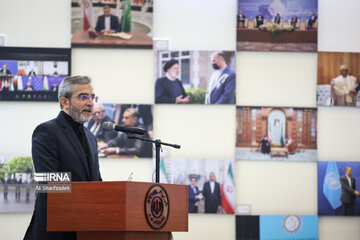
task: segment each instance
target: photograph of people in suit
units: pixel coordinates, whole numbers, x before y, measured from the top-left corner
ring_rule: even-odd
[[[262,25],[264,24],[264,17],[260,11],[256,17],[256,28],[258,28]]]
[[[0,75],[6,76],[7,75],[11,75],[11,72],[8,68],[7,70],[7,65],[5,64],[3,64],[2,68],[0,70]]]
[[[98,149],[100,153],[107,155],[130,155],[139,157],[148,158],[152,157],[152,144],[148,142],[143,141],[139,139],[129,139],[126,133],[121,133],[120,135],[112,139],[105,143],[98,143]],[[138,111],[134,108],[129,108],[124,111],[122,122],[125,126],[140,128],[144,129],[143,125],[139,124],[138,119],[139,119],[138,115]],[[143,137],[148,139],[149,137],[148,133],[145,133]]]
[[[106,142],[118,136],[117,132],[112,131],[103,127],[103,123],[106,122],[112,122],[112,119],[108,116],[105,115],[105,111],[102,103],[95,103],[92,112],[92,117],[89,122],[87,127],[95,136],[97,140],[97,142]]]
[[[199,201],[204,198],[203,197],[197,185],[198,179],[198,178],[199,177],[190,175],[189,193],[189,197],[188,212],[191,213],[198,213],[198,211]]]
[[[49,172],[71,172],[71,181],[102,181],[99,169],[97,146],[96,138],[83,124],[89,120],[91,116],[93,106],[96,99],[90,79],[84,76],[75,76],[71,77],[66,77],[59,86],[58,96],[61,110],[57,117],[51,120],[38,125],[34,131],[32,137],[32,156],[36,173]],[[38,193],[35,205],[35,209],[31,221],[24,238],[26,240],[65,239],[76,239],[76,232],[47,232],[47,193]]]
[[[3,192],[4,200],[7,201],[8,199],[8,194],[9,184],[11,183],[11,179],[9,177],[8,173],[6,172],[5,171],[4,176],[1,180],[1,182],[3,185]]]
[[[291,18],[290,25],[294,27],[295,29],[297,27],[298,17],[294,14]]]
[[[182,83],[178,78],[179,74],[179,63],[176,59],[171,59],[165,63],[163,69],[165,73],[166,73],[164,77],[157,79],[155,85],[155,103],[167,103],[186,104],[190,102],[190,97],[186,93]]]
[[[208,88],[206,94],[205,100],[205,104],[235,104],[235,95],[236,75],[234,71],[228,67],[226,60],[225,54],[222,52],[214,52],[211,56],[211,63],[214,70],[210,77]]]
[[[246,17],[243,13],[242,10],[239,10],[239,12],[237,16],[237,27],[240,28],[244,28],[245,26]]]
[[[202,193],[203,196],[205,200],[205,213],[218,213],[221,209],[222,205],[221,196],[220,185],[216,180],[216,176],[214,172],[209,173],[209,181],[206,181],[203,186]]]
[[[274,23],[279,24],[281,23],[281,18],[279,14],[278,12],[274,18]]]
[[[111,9],[109,5],[105,5],[104,4],[103,9],[104,14],[98,17],[95,29],[96,32],[107,33],[114,33],[121,32],[121,25],[118,17],[112,14],[111,13]]]
[[[315,24],[318,17],[316,15],[314,11],[308,20],[307,28],[310,29],[314,28],[314,24]]]
[[[342,215],[345,216],[349,215],[352,216],[354,215],[354,209],[357,195],[358,196],[360,196],[360,192],[356,190],[355,178],[353,177],[352,176],[352,168],[347,166],[345,175],[344,175],[340,177],[341,189],[342,190],[340,200],[342,204],[341,207],[342,211]]]

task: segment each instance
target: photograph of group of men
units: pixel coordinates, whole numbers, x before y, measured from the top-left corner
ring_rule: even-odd
[[[318,162],[318,215],[355,216],[360,216],[360,202],[356,200],[360,197],[360,189],[356,186],[360,186],[360,162],[355,162],[329,161],[327,162]]]
[[[73,35],[72,44],[82,43],[87,44],[90,46],[99,44],[99,43],[114,45],[114,47],[122,45],[125,47],[131,42],[131,46],[141,48],[145,46],[151,48],[152,44],[152,30],[153,8],[153,0],[104,0],[100,1],[96,0],[72,0],[72,4],[71,31]],[[117,33],[127,33],[122,35]]]
[[[234,51],[155,51],[154,56],[155,92],[155,103],[170,104],[235,104],[236,72],[236,57]]]
[[[317,32],[318,22],[317,9],[317,0],[261,0],[257,1],[247,0],[238,0],[237,29],[237,50],[274,51],[317,51]]]
[[[231,214],[235,213],[235,175],[234,160],[202,159],[177,159],[165,158],[161,160],[160,181],[164,183],[179,184],[184,184],[189,186],[189,198],[188,213]]]
[[[36,195],[34,185],[34,172],[33,163],[31,157],[14,157],[0,156],[0,212],[33,212]]]
[[[152,158],[152,147],[151,143],[137,139],[130,139],[126,133],[122,132],[117,132],[104,126],[104,122],[111,122],[123,126],[145,129],[147,132],[141,137],[152,139],[153,137],[153,120],[152,105],[136,104],[105,104],[99,102],[94,104],[92,111],[92,116],[90,120],[86,125],[89,130],[95,135],[98,145],[99,157],[127,157]]]
[[[237,107],[236,114],[237,127],[236,132],[236,160],[268,160],[291,161],[317,161],[317,108],[300,108],[278,107]]]
[[[4,60],[0,60],[0,80],[0,91],[57,91],[57,89],[62,80],[69,74],[69,63],[65,61],[22,61]]]
[[[359,81],[360,77],[360,53],[335,52],[318,52],[318,69],[317,92],[317,105],[322,106],[360,106],[360,94],[359,96],[360,85]]]

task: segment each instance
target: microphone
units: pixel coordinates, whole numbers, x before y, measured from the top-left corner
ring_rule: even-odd
[[[126,125],[121,126],[111,122],[104,122],[102,125],[103,128],[110,130],[119,131],[123,132],[127,134],[133,134],[144,135],[147,131],[144,129],[135,127],[125,126]]]

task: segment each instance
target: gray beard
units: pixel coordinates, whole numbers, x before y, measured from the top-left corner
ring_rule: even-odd
[[[70,101],[70,105],[69,114],[73,119],[76,123],[77,122],[81,124],[85,124],[84,123],[89,121],[91,116],[90,115],[88,116],[82,116],[80,111],[73,107],[73,106]],[[90,110],[91,112],[91,109]]]

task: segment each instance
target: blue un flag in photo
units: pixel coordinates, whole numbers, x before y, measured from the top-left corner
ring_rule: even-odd
[[[333,209],[335,209],[341,206],[340,198],[341,194],[341,184],[339,179],[340,177],[338,169],[335,161],[329,161],[327,167],[323,185],[323,192]]]

